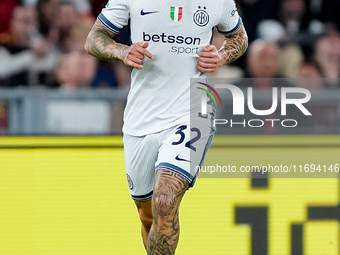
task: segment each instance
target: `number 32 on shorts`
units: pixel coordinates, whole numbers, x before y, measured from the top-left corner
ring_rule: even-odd
[[[190,131],[196,133],[195,137],[192,138],[192,139],[185,143],[185,147],[186,147],[196,152],[196,147],[193,146],[194,143],[198,141],[201,137],[201,133],[199,129],[197,128],[191,128]],[[175,142],[172,143],[172,145],[178,145],[183,143],[185,139],[185,134],[183,131],[187,129],[187,125],[183,125],[178,128],[178,130],[174,133],[180,136],[179,140]]]

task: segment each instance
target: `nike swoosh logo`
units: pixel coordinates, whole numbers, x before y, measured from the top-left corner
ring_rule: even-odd
[[[186,160],[186,159],[179,158],[179,156],[178,154],[175,158],[176,160],[181,161],[192,162],[190,160]]]
[[[142,16],[155,13],[158,13],[159,11],[145,12],[144,13],[143,8],[140,13]]]

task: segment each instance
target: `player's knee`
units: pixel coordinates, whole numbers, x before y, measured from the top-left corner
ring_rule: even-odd
[[[151,200],[147,200],[149,201],[135,201],[139,215],[139,217],[146,231],[149,231],[151,227],[153,221],[152,212],[152,204]]]
[[[152,208],[153,206],[154,217],[158,216],[162,218],[169,216],[175,216],[178,212],[179,206],[182,198],[189,185],[187,180],[176,173],[166,170],[158,171],[158,175],[154,190],[152,204],[153,202]]]
[[[176,197],[171,194],[170,192],[165,191],[161,191],[154,194],[153,201],[153,205],[154,211],[156,215],[154,215],[155,217],[159,216],[163,217],[173,215],[175,214],[178,208],[177,208],[176,204],[178,204],[176,201]]]
[[[149,231],[151,227],[153,222],[153,218],[152,215],[148,214],[149,213],[140,212],[139,218],[140,216],[140,221],[141,221],[144,227],[147,232]]]

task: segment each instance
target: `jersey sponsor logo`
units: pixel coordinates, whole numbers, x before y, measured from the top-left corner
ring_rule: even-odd
[[[179,22],[182,18],[183,12],[183,7],[176,7],[172,6],[171,8],[170,6],[170,15],[171,19],[175,22]]]
[[[178,156],[180,155],[178,155],[174,158],[179,161],[192,162],[189,160],[183,159]]]
[[[231,12],[231,16],[235,16],[235,15],[237,11],[236,9]]]
[[[151,35],[146,33],[147,32],[143,32],[143,41],[150,41],[155,42],[168,43],[172,44],[173,43],[191,45],[200,45],[201,41],[201,38],[195,37],[189,37],[170,35],[166,35],[165,33],[159,34],[155,34]]]
[[[140,13],[142,16],[150,14],[158,13],[160,11],[158,11],[144,12],[143,8]]]
[[[209,16],[206,10],[206,7],[204,7],[198,6],[198,10],[195,13],[193,17],[195,24],[201,27],[206,26],[209,22]]]

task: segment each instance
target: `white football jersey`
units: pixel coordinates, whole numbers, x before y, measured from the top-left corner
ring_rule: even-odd
[[[155,56],[153,60],[146,58],[142,62],[144,69],[132,69],[131,86],[124,114],[124,123],[123,132],[130,135],[139,136],[157,132],[179,124],[190,119],[190,78],[204,78],[206,74],[202,74],[196,67],[198,60],[198,53],[211,43],[213,27],[217,27],[220,33],[227,35],[233,34],[241,25],[241,20],[233,0],[166,0],[162,1],[148,0],[110,0],[97,19],[112,32],[117,33],[130,22],[132,43],[149,41],[148,51]]]

